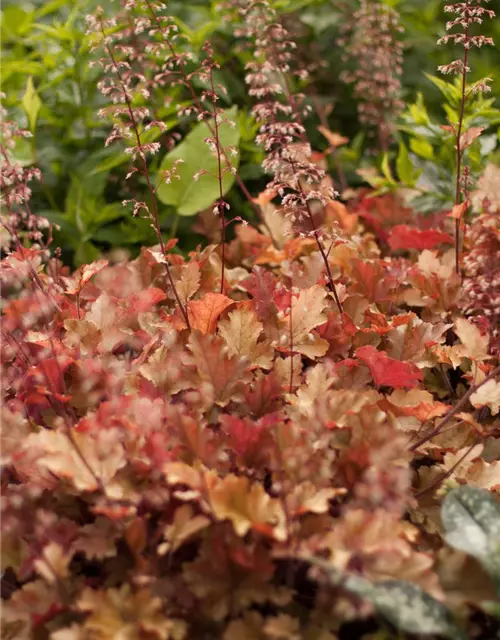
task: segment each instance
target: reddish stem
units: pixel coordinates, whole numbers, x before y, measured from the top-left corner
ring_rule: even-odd
[[[162,237],[159,219],[156,197],[156,191],[151,182],[146,160],[145,155],[142,151],[142,145],[138,128],[130,99],[118,65],[110,45],[106,43],[106,37],[102,20],[100,24],[106,51],[107,51],[120,84],[134,134],[142,163],[142,169],[139,170],[146,180],[148,190],[150,194],[154,228],[159,241],[160,247],[165,259],[165,266],[168,279],[180,310],[189,330],[191,327],[187,311],[181,301],[168,263],[167,255],[165,245]]]
[[[469,22],[466,18],[464,49],[464,55],[462,63],[462,78],[460,111],[458,125],[456,132],[456,149],[457,169],[455,191],[455,205],[459,205],[461,200],[460,180],[461,176],[462,161],[463,151],[461,147],[461,135],[463,126],[466,98],[466,78],[469,48],[468,50],[469,34]],[[460,276],[460,219],[456,219],[455,224],[455,272]],[[465,8],[467,19],[470,0],[467,0]]]
[[[496,376],[500,375],[500,364],[488,374],[482,382],[472,386],[462,397],[456,405],[450,410],[430,433],[422,437],[408,449],[412,452],[419,448],[423,444],[440,433],[445,424],[463,408],[471,396],[488,381],[495,378]]]
[[[221,259],[222,263],[221,270],[221,294],[224,294],[225,260],[225,242],[226,232],[225,209],[225,203],[223,199],[223,187],[222,183],[223,177],[221,145],[219,135],[218,111],[216,107],[216,97],[213,76],[213,70],[211,67],[210,72],[210,77],[211,97],[213,105],[213,109],[214,131],[213,136],[217,157],[217,178],[219,186],[219,200],[217,205],[219,213],[221,217],[221,240],[222,252]]]

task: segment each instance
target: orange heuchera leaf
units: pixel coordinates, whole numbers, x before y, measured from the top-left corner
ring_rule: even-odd
[[[129,584],[124,584],[117,589],[97,590],[86,588],[81,592],[76,604],[77,609],[88,614],[85,623],[84,629],[81,634],[72,628],[68,628],[67,633],[61,634],[59,638],[76,638],[91,637],[104,639],[119,638],[137,638],[146,637],[176,640],[186,637],[187,625],[183,620],[167,617],[165,613],[162,599],[146,588],[132,590]]]
[[[446,216],[453,218],[457,220],[461,220],[464,216],[467,211],[469,204],[467,200],[457,205],[453,205],[451,212]]]
[[[214,333],[216,328],[218,318],[226,308],[227,308],[235,302],[222,294],[209,292],[202,299],[188,302],[188,316],[191,324],[191,328],[199,330],[202,334]]]
[[[200,286],[200,281],[201,273],[199,263],[193,260],[184,266],[181,272],[180,280],[176,284],[176,288],[179,296],[184,304],[197,292]]]
[[[475,360],[481,360],[488,359],[489,334],[482,335],[480,329],[475,325],[463,318],[457,318],[454,331],[462,343],[464,349],[460,349],[461,356]]]
[[[202,489],[203,481],[201,469],[195,468],[186,463],[178,461],[180,462],[167,462],[164,466],[163,471],[169,484],[174,485],[178,484],[187,486],[194,492],[198,493]]]
[[[298,297],[292,298],[291,307],[291,312],[282,322],[280,343],[288,350],[301,353],[311,358],[320,357],[324,355],[328,349],[328,342],[317,335],[310,333],[313,329],[325,323],[328,319],[324,311],[327,306],[326,290],[317,284],[312,287],[301,291]]]
[[[389,245],[392,250],[407,250],[414,249],[419,250],[432,249],[443,243],[449,244],[453,244],[453,238],[448,234],[435,229],[422,230],[406,225],[396,225],[391,231],[388,240]]]
[[[351,212],[348,209],[343,203],[335,200],[330,200],[325,207],[327,215],[331,216],[334,220],[340,224],[341,228],[350,233],[354,232],[358,224],[358,215]]]
[[[329,500],[347,494],[347,490],[343,488],[319,488],[309,481],[305,481],[300,484],[295,486],[293,490],[287,497],[288,512],[295,516],[300,516],[308,512],[318,514],[326,513],[329,508]]]
[[[477,408],[485,406],[488,406],[492,414],[495,415],[500,412],[500,383],[492,378],[482,385],[471,397],[471,404]]]
[[[455,133],[455,127],[452,125],[440,125],[440,128],[445,131],[453,133]]]
[[[263,207],[271,202],[277,195],[277,191],[274,189],[265,189],[264,191],[259,193],[257,198],[253,198],[253,202],[257,204],[261,207]]]
[[[284,542],[287,536],[284,511],[279,501],[271,498],[260,483],[254,483],[250,485],[249,479],[245,477],[239,477],[231,474],[219,482],[210,492],[210,501],[214,515],[221,520],[229,519],[232,523],[237,534],[244,537],[251,529]]]
[[[486,462],[481,456],[484,448],[484,444],[478,444],[473,447],[465,447],[446,454],[440,467],[445,472],[452,473],[451,477],[456,481],[494,491],[499,492],[500,488],[500,462],[495,460],[490,463]]]
[[[300,621],[298,618],[294,618],[287,614],[280,613],[279,615],[273,616],[269,616],[265,621],[263,628],[266,638],[271,638],[282,639],[286,638],[290,640],[298,640],[303,637],[300,631]]]
[[[366,345],[355,350],[355,356],[365,364],[369,369],[376,386],[390,386],[394,388],[399,388],[403,387],[410,388],[417,386],[422,379],[422,374],[415,364],[398,361],[389,357],[386,352],[379,351],[374,347],[370,345]]]
[[[158,547],[158,551],[160,555],[170,552],[175,552],[183,543],[194,535],[210,525],[210,519],[203,515],[195,515],[193,508],[189,504],[185,504],[176,509],[172,524],[166,527],[164,534],[165,542]]]
[[[95,560],[101,560],[107,557],[115,556],[117,552],[115,544],[119,534],[116,528],[111,521],[104,517],[97,517],[94,522],[80,527],[77,538],[72,543],[71,548],[73,552],[82,552],[88,559]]]
[[[225,345],[222,339],[192,331],[188,343],[188,347],[192,354],[199,378],[202,383],[208,383],[208,390],[212,392],[212,398],[215,403],[223,405],[227,404],[232,397],[238,390],[241,385],[243,375],[249,366],[246,358],[228,357],[223,351]]]
[[[98,432],[95,437],[82,433],[74,432],[71,441],[67,435],[59,431],[51,431],[46,430],[29,435],[22,446],[28,456],[35,456],[34,464],[41,473],[45,472],[62,479],[66,479],[72,482],[76,489],[80,491],[96,491],[99,487],[99,481],[107,486],[114,477],[119,469],[125,466],[126,462],[123,448],[118,441],[119,433],[112,433],[108,431]]]
[[[398,283],[396,277],[385,270],[383,262],[374,260],[370,261],[355,258],[350,260],[350,266],[352,270],[353,281],[352,290],[363,294],[371,302],[376,303],[391,299]]]
[[[241,418],[231,415],[222,415],[220,420],[224,433],[227,434],[228,442],[229,446],[238,456],[243,457],[247,460],[253,458],[264,452],[265,446],[265,440],[268,433],[268,428],[263,424],[256,423],[246,417]]]
[[[260,320],[265,320],[270,314],[274,306],[274,294],[277,284],[277,279],[271,272],[267,271],[262,268],[256,267],[250,276],[241,283],[241,286],[253,297],[256,311]]]
[[[262,416],[275,410],[281,406],[280,399],[283,388],[277,373],[274,369],[268,373],[258,372],[250,386],[246,386],[244,391],[245,401],[248,407],[250,413],[258,417]]]
[[[384,397],[378,405],[385,411],[390,411],[398,417],[415,417],[419,422],[424,422],[443,415],[449,410],[449,406],[439,401],[435,401],[431,393],[424,390],[414,389],[408,392],[400,390],[394,391],[390,396]]]
[[[258,319],[256,314],[252,309],[240,308],[231,312],[227,319],[222,320],[219,326],[219,332],[224,339],[228,347],[230,356],[247,357],[251,365],[266,368],[271,368],[273,351],[268,342],[258,342],[259,337],[263,330],[263,325]]]
[[[486,127],[477,126],[471,127],[464,132],[460,137],[460,147],[462,150],[468,147],[481,135],[485,128]]]
[[[51,584],[68,577],[69,573],[69,565],[71,557],[58,542],[51,542],[44,547],[41,556],[34,563],[34,567],[41,576]]]

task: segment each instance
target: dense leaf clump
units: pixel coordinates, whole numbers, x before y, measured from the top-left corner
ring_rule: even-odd
[[[44,136],[57,131],[47,114],[46,86],[29,78],[21,99],[25,128],[17,125],[19,111],[3,108],[0,140],[2,328],[2,636],[8,640],[375,640],[410,637],[488,640],[498,634],[500,614],[500,275],[499,170],[489,156],[497,144],[496,134],[481,135],[500,120],[485,79],[467,84],[473,47],[493,44],[475,29],[494,13],[477,0],[445,6],[454,16],[442,41],[461,46],[464,54],[439,70],[459,75],[455,83],[431,77],[444,96],[449,125],[436,125],[419,94],[415,104],[404,105],[404,43],[396,4],[365,0],[335,10],[346,19],[336,41],[348,66],[341,76],[351,87],[367,143],[329,129],[330,104],[316,96],[321,65],[312,64],[295,15],[314,26],[326,3],[225,0],[210,5],[218,19],[195,31],[158,0],[124,0],[114,14],[101,7],[86,17],[87,34],[74,29],[79,13],[71,11],[65,25],[48,26],[43,20],[68,4],[59,0],[35,11],[36,28],[65,44],[47,50],[89,61],[99,98],[87,87],[81,67],[49,81],[56,94],[73,81],[79,99],[67,128],[85,129],[65,179],[59,161],[72,155],[63,140],[58,159],[42,151]],[[19,88],[18,35],[34,29],[27,10],[9,8],[1,25],[8,35],[8,106]],[[231,85],[220,62],[221,34],[231,43],[241,95]],[[31,35],[29,72],[36,76],[41,39]],[[106,150],[89,153],[96,131]],[[99,125],[89,113],[94,97],[98,103]],[[318,16],[296,10],[313,4]],[[321,125],[310,127],[312,106]]]
[[[500,484],[500,464],[497,460],[499,393],[486,327],[465,319],[459,309],[461,283],[453,268],[453,248],[390,255],[363,221],[368,210],[382,230],[389,227],[377,210],[399,213],[396,200],[364,198],[355,206],[331,205],[328,222],[336,221],[340,239],[328,254],[344,310],[341,316],[328,288],[314,239],[279,236],[279,212],[269,215],[278,247],[265,232],[240,225],[226,251],[224,294],[220,294],[221,261],[214,245],[191,253],[187,258],[168,253],[172,276],[191,323],[188,330],[155,249],[144,249],[135,261],[97,261],[72,273],[55,259],[21,247],[4,259],[3,394],[4,583],[15,591],[4,606],[5,637],[32,637],[44,630],[54,638],[173,637],[335,637],[345,620],[369,616],[372,608],[409,631],[450,634],[451,612],[434,624],[424,612],[445,607],[466,620],[466,609],[494,599],[498,525],[492,520],[495,507],[477,489],[477,514],[460,498],[447,497],[443,523],[438,516],[443,493],[465,483],[494,492]],[[415,606],[423,615],[407,622]],[[470,555],[480,558],[492,581]]]

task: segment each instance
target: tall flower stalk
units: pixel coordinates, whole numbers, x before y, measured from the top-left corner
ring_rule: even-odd
[[[290,81],[290,72],[303,79],[308,73],[303,69],[292,70],[293,50],[295,46],[285,28],[276,20],[276,13],[266,0],[250,0],[239,7],[245,25],[239,31],[254,48],[254,59],[246,64],[246,82],[249,87],[249,95],[257,101],[252,113],[261,126],[256,141],[267,153],[262,167],[273,177],[267,188],[280,194],[283,210],[300,236],[307,234],[314,237],[325,266],[328,286],[332,293],[340,314],[342,309],[323,242],[324,230],[318,227],[313,216],[312,203],[319,202],[325,206],[336,194],[332,191],[325,195],[324,189],[317,188],[325,176],[325,172],[311,161],[312,153],[302,120],[309,109],[304,102],[304,95],[293,93]]]
[[[378,138],[378,145],[382,151],[387,152],[394,122],[404,105],[401,99],[401,81],[403,58],[403,45],[399,36],[403,30],[399,21],[399,16],[396,10],[377,0],[361,0],[357,9],[352,15],[347,15],[342,27],[343,34],[338,43],[343,49],[343,58],[352,68],[342,72],[341,78],[345,83],[353,85],[353,94],[358,104],[358,113],[360,121],[375,131]]]
[[[110,96],[115,105],[101,111],[102,115],[112,116],[115,124],[107,144],[116,139],[124,139],[136,164],[129,177],[136,172],[144,178],[151,197],[151,204],[133,200],[124,201],[134,205],[134,213],[141,211],[151,218],[163,255],[165,251],[159,225],[156,194],[160,184],[154,185],[148,173],[146,156],[151,156],[160,150],[160,142],[143,143],[140,135],[154,126],[165,132],[165,126],[150,107],[143,106],[145,100],[152,103],[152,95],[157,89],[164,94],[163,86],[180,87],[189,91],[190,104],[178,104],[177,117],[195,116],[198,121],[204,121],[209,134],[205,141],[217,158],[217,171],[212,174],[219,186],[219,196],[212,211],[221,218],[221,292],[224,288],[225,252],[228,202],[223,199],[223,178],[227,172],[232,172],[257,215],[261,214],[252,197],[239,178],[230,158],[235,149],[221,145],[220,126],[235,126],[224,117],[223,111],[218,105],[220,94],[226,92],[225,87],[216,83],[214,73],[218,68],[210,44],[206,43],[203,48],[203,59],[200,66],[193,66],[194,56],[179,45],[179,39],[188,40],[181,34],[172,17],[165,13],[166,5],[156,0],[122,0],[126,14],[125,26],[116,30],[116,19],[104,22],[100,15],[100,38],[108,57],[99,62],[106,73],[113,77],[104,78],[100,85],[102,92]],[[189,327],[187,314],[175,289],[166,256],[164,257],[168,278],[185,320]],[[177,177],[175,168],[163,176],[164,181],[169,182]],[[92,29],[96,32],[95,16],[88,19]],[[199,91],[195,90],[195,78],[205,87]],[[194,181],[207,172],[203,170],[193,176]]]
[[[189,329],[189,317],[178,293],[168,261],[167,250],[161,231],[156,193],[161,183],[155,185],[148,168],[148,158],[158,152],[162,145],[158,142],[142,142],[142,133],[156,126],[163,132],[166,128],[163,122],[152,120],[149,107],[143,106],[135,106],[138,96],[148,99],[150,95],[150,85],[142,71],[133,66],[137,59],[136,47],[124,42],[124,34],[119,31],[112,33],[117,24],[115,19],[104,19],[101,9],[94,14],[87,17],[89,32],[98,34],[97,45],[103,48],[105,55],[95,62],[104,70],[104,77],[99,83],[99,89],[113,103],[100,111],[101,117],[110,117],[113,122],[113,128],[106,141],[106,146],[117,139],[126,143],[126,151],[132,158],[134,165],[127,178],[138,172],[144,179],[150,196],[150,204],[134,199],[124,200],[123,205],[133,204],[133,214],[137,215],[141,212],[152,221],[152,226],[157,236],[161,251],[160,261],[164,264],[168,281],[172,289],[179,309]],[[162,180],[168,183],[176,177],[175,166],[173,171],[163,173]],[[128,22],[132,25],[129,30],[135,35],[135,30],[142,31],[145,25],[135,23],[134,18]]]
[[[161,15],[166,5],[155,0],[138,0],[135,4],[142,12],[143,18],[149,29],[148,34],[151,40],[149,48],[155,55],[163,57],[163,63],[157,77],[176,85],[182,85],[188,92],[191,102],[187,109],[188,113],[196,113],[198,117],[206,110],[202,101],[203,97],[198,94],[193,83],[193,78],[197,72],[188,73],[187,66],[192,57],[190,53],[181,53],[176,50],[176,41],[179,37],[177,26],[169,16]],[[236,182],[256,215],[260,218],[273,241],[272,231],[246,186],[236,171],[232,171]],[[212,138],[218,137],[213,121],[209,118],[205,122]],[[220,151],[227,167],[231,168],[230,153],[221,146]],[[204,66],[210,61],[214,65],[213,57],[206,55]],[[219,89],[226,90],[219,85]],[[225,228],[222,233],[225,237]],[[207,51],[205,46],[205,55]]]
[[[462,202],[462,196],[466,193],[468,186],[468,177],[464,165],[464,153],[466,149],[477,136],[467,136],[464,123],[466,102],[471,94],[489,90],[486,79],[467,89],[467,75],[470,71],[469,62],[469,53],[473,46],[480,48],[485,45],[493,45],[493,39],[480,34],[472,35],[471,31],[475,24],[482,24],[485,18],[494,19],[495,12],[482,6],[490,0],[465,0],[467,1],[446,5],[444,9],[447,13],[454,14],[454,18],[446,23],[446,30],[450,32],[438,40],[438,44],[447,44],[450,40],[456,45],[463,47],[463,56],[446,65],[439,66],[439,70],[444,74],[457,74],[461,79],[461,94],[458,119],[457,123],[451,123],[451,128],[455,138],[456,158],[455,206],[459,207]],[[455,266],[456,273],[460,274],[460,252],[461,238],[460,234],[461,218],[457,216],[455,225],[455,247],[456,251]]]
[[[21,236],[39,246],[42,242],[43,232],[50,227],[49,222],[41,216],[32,213],[29,203],[32,193],[28,183],[34,180],[41,181],[41,173],[39,169],[33,166],[24,166],[12,157],[12,152],[16,144],[16,140],[29,138],[33,135],[29,131],[19,128],[17,124],[8,118],[7,110],[0,104],[0,204],[2,208],[1,219],[2,224],[10,236],[10,240],[2,238],[2,249],[8,250],[13,242],[16,247],[20,246]],[[5,97],[0,93],[0,98]]]
[[[203,47],[205,57],[200,70],[195,72],[207,86],[202,93],[200,107],[204,102],[212,106],[208,109],[202,108],[198,114],[198,119],[211,123],[209,129],[210,134],[205,140],[212,153],[216,155],[217,163],[216,173],[212,175],[218,184],[219,196],[213,207],[213,213],[220,216],[221,222],[221,293],[224,293],[225,273],[225,252],[227,223],[225,213],[230,207],[229,203],[224,199],[223,182],[224,176],[230,171],[234,176],[237,172],[229,160],[229,153],[236,153],[235,147],[223,147],[221,142],[220,131],[221,126],[235,126],[235,123],[225,118],[222,111],[217,104],[219,98],[217,90],[225,92],[225,87],[215,83],[214,72],[219,68],[218,64],[214,61],[212,48],[208,42]],[[194,176],[195,181],[208,171],[203,170]]]

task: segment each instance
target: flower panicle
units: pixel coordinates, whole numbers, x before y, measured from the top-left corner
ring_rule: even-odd
[[[463,2],[459,2],[452,4],[447,4],[444,8],[444,12],[454,14],[454,18],[445,23],[446,34],[437,40],[437,45],[444,45],[450,43],[463,48],[466,53],[474,47],[494,46],[493,38],[480,34],[471,33],[474,25],[481,25],[485,19],[493,19],[496,15],[494,11],[484,6],[490,0],[467,0]],[[438,67],[439,71],[444,74],[466,75],[472,69],[468,66],[465,54],[463,59],[454,60],[450,63]],[[486,84],[485,89],[490,90]]]
[[[401,78],[403,66],[403,44],[401,40],[402,27],[396,10],[377,0],[361,0],[357,9],[352,15],[347,17],[342,28],[343,33],[338,43],[344,50],[343,61],[351,67],[341,73],[341,78],[345,83],[353,86],[353,93],[358,103],[358,114],[361,122],[377,132],[379,144],[382,150],[386,151],[394,123],[404,106],[401,96]]]
[[[50,223],[45,217],[33,214],[30,208],[30,201],[32,194],[30,184],[33,180],[42,181],[42,175],[40,169],[35,166],[24,166],[12,156],[17,140],[32,138],[31,132],[22,128],[15,122],[8,118],[8,113],[4,106],[0,103],[0,204],[2,211],[1,219],[2,225],[8,234],[5,238],[2,234],[2,250],[8,251],[18,244],[22,236],[38,246],[42,246],[44,233],[50,228]],[[4,94],[0,94],[0,99],[5,98]]]
[[[249,94],[257,101],[251,112],[260,125],[256,141],[266,153],[262,168],[273,177],[267,188],[276,191],[282,199],[282,204],[293,222],[299,224],[308,218],[308,203],[311,199],[303,188],[303,184],[313,185],[322,181],[326,172],[311,161],[312,150],[307,139],[303,119],[310,110],[303,95],[292,92],[289,79],[290,74],[298,76],[300,70],[296,69],[293,54],[295,46],[287,30],[278,22],[276,13],[269,3],[263,0],[241,3],[240,9],[243,25],[236,31],[255,47],[253,60],[247,63],[245,80],[249,88]],[[332,189],[328,195],[332,199],[335,195]]]
[[[462,294],[462,302],[461,307],[466,315],[475,318],[478,323],[486,327],[490,335],[490,352],[495,356],[500,356],[500,229],[499,216],[486,210],[470,226],[468,236],[470,249],[464,257],[463,263],[465,279]]]
[[[458,118],[458,122],[450,124],[455,136],[456,162],[455,195],[455,206],[459,205],[463,197],[467,199],[467,192],[471,184],[470,171],[466,164],[467,158],[465,153],[468,145],[463,142],[462,138],[465,128],[465,106],[470,96],[490,91],[489,83],[490,79],[486,78],[474,83],[471,87],[467,87],[467,76],[471,70],[469,63],[469,54],[474,47],[479,48],[494,44],[493,39],[480,34],[473,33],[474,26],[482,24],[485,18],[491,19],[495,18],[495,12],[485,7],[489,0],[466,0],[444,6],[445,12],[456,16],[445,24],[447,34],[438,40],[438,45],[452,43],[463,48],[462,58],[457,59],[445,65],[438,66],[438,70],[444,74],[455,74],[459,76],[461,87],[461,94]],[[460,222],[457,218],[455,225],[455,270],[458,275],[461,271],[460,257],[462,240],[461,235]]]
[[[123,12],[106,19],[101,8],[87,18],[88,33],[94,36],[93,47],[101,50],[101,57],[95,61],[103,69],[103,76],[98,86],[101,92],[112,103],[100,111],[99,115],[111,119],[112,129],[104,145],[120,140],[125,146],[125,152],[131,157],[132,165],[126,176],[127,180],[137,174],[144,179],[149,195],[149,202],[132,197],[123,200],[123,206],[132,206],[132,216],[142,216],[151,220],[151,225],[158,239],[168,280],[177,304],[186,324],[190,329],[190,322],[186,309],[179,296],[167,258],[167,246],[162,238],[156,193],[161,185],[179,177],[177,163],[168,171],[159,171],[159,183],[155,184],[148,165],[149,159],[160,151],[163,143],[168,149],[175,143],[177,136],[165,137],[166,126],[154,110],[144,102],[158,103],[150,99],[154,94],[163,95],[163,86],[168,83],[179,84],[184,76],[180,71],[188,59],[188,54],[176,54],[172,43],[179,38],[177,27],[168,16],[158,15],[167,7],[162,3],[152,0],[122,0]],[[153,128],[158,128],[161,134],[160,142],[144,136]]]
[[[340,312],[342,307],[337,294],[326,252],[323,245],[323,238],[335,232],[325,230],[314,215],[314,209],[319,205],[321,209],[337,195],[328,182],[325,170],[312,161],[312,152],[303,122],[310,110],[304,95],[293,91],[290,77],[306,78],[307,72],[297,64],[294,54],[296,46],[287,30],[279,21],[275,10],[267,0],[249,0],[237,3],[242,25],[237,31],[253,49],[253,59],[247,63],[245,80],[250,92],[256,103],[251,112],[260,125],[256,141],[266,152],[262,167],[272,177],[266,189],[279,195],[283,212],[291,224],[293,231],[301,237],[309,235],[315,239],[325,266],[328,282]]]

